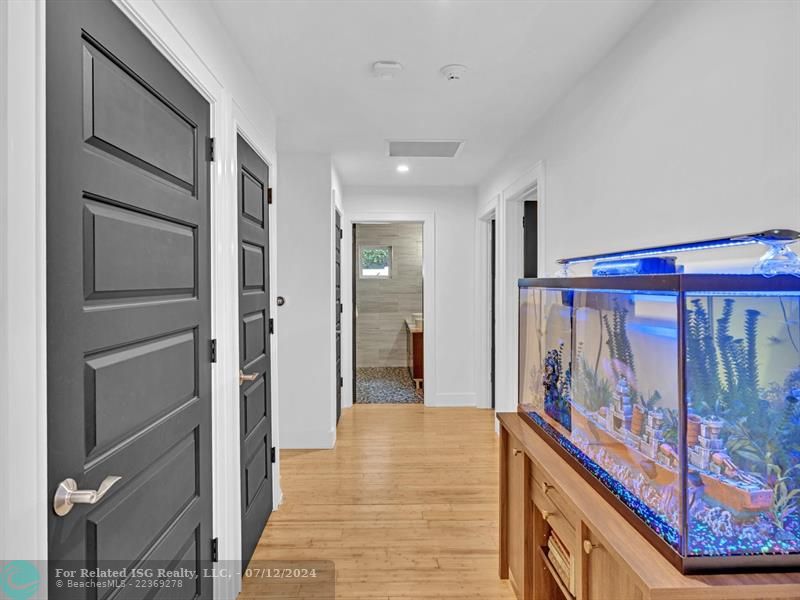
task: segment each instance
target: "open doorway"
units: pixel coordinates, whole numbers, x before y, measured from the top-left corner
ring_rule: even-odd
[[[424,394],[423,243],[423,222],[418,222],[354,223],[353,230],[353,326],[354,403],[367,404],[408,403],[422,403]]]

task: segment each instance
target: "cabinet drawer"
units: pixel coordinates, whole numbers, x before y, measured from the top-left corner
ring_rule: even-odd
[[[542,490],[534,487],[533,492],[533,501],[535,510],[539,511],[549,527],[553,530],[570,552],[574,558],[578,550],[575,546],[576,535],[575,528],[565,516],[557,510],[556,506],[543,494]]]
[[[534,477],[531,481],[533,502],[541,509],[550,513],[548,521],[555,531],[565,542],[573,540],[579,522],[576,509],[554,486],[534,470]],[[564,527],[568,527],[568,530],[560,531]]]

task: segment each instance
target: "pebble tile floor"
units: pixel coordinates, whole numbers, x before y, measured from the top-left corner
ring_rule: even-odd
[[[415,391],[415,385],[406,367],[392,367],[390,368],[358,368],[356,376],[356,403],[363,404],[410,404],[423,402],[422,394]]]

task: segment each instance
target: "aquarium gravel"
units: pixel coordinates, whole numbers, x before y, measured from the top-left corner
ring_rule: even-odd
[[[679,532],[629,490],[592,460],[571,442],[561,435],[536,412],[528,412],[527,415],[563,448],[577,460],[617,498],[629,508],[664,540],[677,550],[680,550],[680,536]]]
[[[775,529],[768,525],[760,535],[756,534],[756,539],[760,538],[758,552],[753,552],[754,544],[754,538],[742,534],[741,529],[737,529],[733,536],[718,536],[709,525],[694,518],[691,524],[691,532],[689,536],[689,555],[698,556],[725,556],[736,555],[740,556],[764,554],[790,554],[800,552],[800,515],[795,513],[787,517],[783,531],[783,539],[773,539]]]

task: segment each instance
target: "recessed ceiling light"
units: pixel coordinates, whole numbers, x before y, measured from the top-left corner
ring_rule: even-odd
[[[396,167],[397,172],[402,173],[406,173],[410,170],[408,165],[406,164],[401,164]]]

